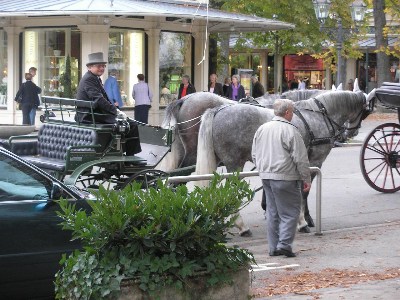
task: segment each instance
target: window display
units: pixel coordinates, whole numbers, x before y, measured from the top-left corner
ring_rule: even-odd
[[[77,29],[65,28],[50,29],[33,29],[24,32],[24,53],[23,73],[27,72],[31,67],[37,67],[37,76],[32,79],[42,90],[41,95],[70,98],[75,98],[76,92],[80,77],[80,33]]]
[[[119,85],[121,93],[121,96],[124,106],[133,106],[134,104],[132,96],[132,89],[134,84],[137,83],[137,74],[144,73],[144,32],[117,29],[113,29],[109,34],[108,75],[113,72],[117,77],[117,81]]]
[[[177,98],[182,75],[189,75],[192,79],[192,38],[190,34],[170,32],[160,32],[159,61],[159,68],[160,66],[159,78],[161,95],[160,96],[160,107],[164,107]]]

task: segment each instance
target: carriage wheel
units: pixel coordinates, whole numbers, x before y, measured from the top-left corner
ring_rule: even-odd
[[[118,175],[113,174],[103,167],[99,166],[94,166],[96,167],[91,168],[86,172],[82,173],[77,180],[76,183],[77,186],[84,189],[99,189],[99,186],[103,186],[106,189],[112,189],[116,190],[120,189],[121,185],[126,181],[127,177],[126,175]]]
[[[142,185],[142,189],[147,189],[153,187],[157,187],[157,183],[159,179],[165,179],[168,177],[168,173],[159,170],[149,169],[147,170],[143,170],[137,173],[136,173],[127,179],[125,181],[120,187],[120,189],[122,189],[134,182],[138,182]]]
[[[378,191],[386,193],[392,193],[400,190],[400,125],[395,123],[387,123],[378,126],[367,136],[362,147],[360,155],[360,162],[362,174],[368,185]]]

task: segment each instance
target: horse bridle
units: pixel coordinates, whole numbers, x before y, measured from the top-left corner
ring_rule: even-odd
[[[319,138],[315,136],[308,123],[304,117],[298,109],[294,107],[294,113],[301,119],[305,126],[306,130],[310,137],[310,141],[307,148],[309,149],[313,146],[327,144],[333,144],[334,140],[342,134],[347,130],[352,130],[361,128],[361,123],[370,113],[369,109],[366,113],[364,106],[356,116],[353,121],[349,121],[352,123],[358,118],[362,115],[358,123],[355,127],[348,127],[339,124],[334,120],[330,117],[325,107],[322,102],[315,98],[312,98],[320,111],[317,112],[321,113],[331,135],[332,136]]]

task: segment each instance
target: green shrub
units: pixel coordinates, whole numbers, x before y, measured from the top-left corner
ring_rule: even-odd
[[[120,282],[125,279],[135,280],[142,290],[152,292],[166,286],[174,285],[179,288],[183,287],[186,279],[201,272],[209,275],[208,285],[230,281],[227,272],[249,265],[254,259],[251,253],[244,249],[226,246],[229,229],[233,227],[234,219],[231,215],[237,212],[244,203],[251,201],[253,193],[247,182],[239,180],[237,176],[233,176],[224,181],[217,175],[208,188],[196,188],[190,193],[185,186],[180,186],[173,190],[160,182],[157,189],[141,190],[139,184],[134,184],[121,191],[106,190],[101,187],[97,195],[98,200],[91,203],[92,213],[77,210],[65,200],[60,201],[62,225],[65,230],[72,230],[74,239],[81,239],[85,251],[78,251],[62,259],[63,269],[56,274],[56,299],[97,299],[115,296],[120,289]]]

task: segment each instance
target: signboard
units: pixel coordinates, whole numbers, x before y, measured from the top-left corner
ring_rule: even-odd
[[[323,61],[322,59],[316,59],[309,55],[286,55],[284,58],[284,69],[288,71],[301,70],[303,71],[308,70],[318,70],[322,71],[324,70]]]

